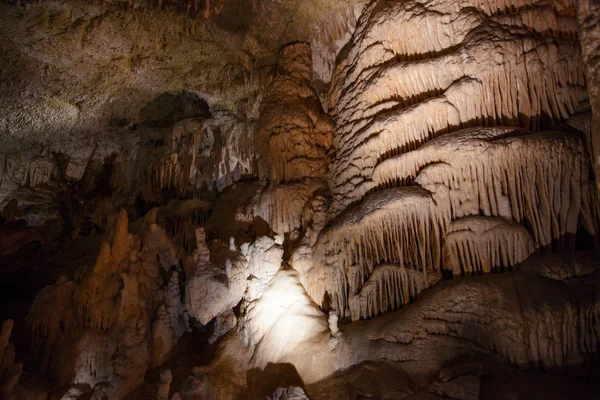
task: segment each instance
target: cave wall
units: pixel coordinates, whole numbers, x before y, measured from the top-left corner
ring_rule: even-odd
[[[23,255],[31,258],[31,273],[48,253],[75,266],[47,273],[47,287],[31,296],[26,322],[32,338],[23,378],[9,341],[11,321],[2,329],[0,382],[8,397],[109,398],[261,398],[306,390],[310,398],[387,398],[383,393],[477,399],[490,373],[480,366],[492,362],[542,374],[550,370],[584,369],[596,361],[600,334],[598,295],[600,204],[593,177],[597,167],[596,9],[593,3],[568,1],[426,1],[317,2],[251,1],[242,13],[240,1],[164,2],[41,2],[2,4],[2,63],[0,140],[0,231],[2,276],[13,277]],[[403,377],[397,393],[390,382],[362,385],[379,367]],[[65,258],[86,240],[96,240],[90,264]],[[214,345],[214,354],[201,365],[178,366],[177,362]],[[303,387],[277,390],[278,385]]]

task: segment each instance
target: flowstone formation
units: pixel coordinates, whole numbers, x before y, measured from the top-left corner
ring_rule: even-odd
[[[6,51],[23,65],[23,78],[40,62],[49,65],[47,89],[62,81],[65,63],[77,75],[73,87],[58,91],[32,120],[12,106],[0,121],[18,152],[0,151],[0,277],[6,306],[0,307],[0,397],[11,399],[139,399],[180,400],[203,399],[361,399],[596,398],[600,339],[600,202],[597,188],[598,96],[595,80],[598,34],[595,4],[568,0],[460,1],[401,0],[288,2],[223,0],[202,2],[165,0],[157,3],[103,2],[92,5],[45,2],[7,7],[11,32],[29,31],[31,44],[23,36],[5,41]],[[134,44],[125,73],[115,70],[114,60],[107,61],[105,74],[112,73],[114,88],[97,76],[98,60],[82,57],[105,43],[117,56]],[[40,88],[37,78],[17,79],[14,64],[2,67],[10,73],[0,105],[11,92],[17,104],[38,104],[15,90]],[[39,48],[38,36],[47,31],[59,35],[57,49],[72,49],[74,53],[63,58]],[[50,137],[61,127],[73,132],[73,137]],[[81,100],[75,105],[57,100],[70,93]],[[82,39],[67,45],[83,23]],[[43,138],[31,140],[43,126],[50,127]],[[145,22],[139,33],[121,30]],[[151,31],[165,21],[165,31]]]
[[[573,132],[568,119],[584,109],[579,105],[587,99],[573,6],[559,2],[522,4],[400,2],[389,3],[374,2],[365,8],[353,37],[339,60],[328,97],[336,125],[334,140],[336,151],[329,178],[332,200],[329,215],[331,222],[322,235],[322,261],[340,270],[312,297],[319,298],[325,290],[334,297],[338,311],[355,319],[377,315],[413,300],[418,293],[438,280],[440,274],[468,275],[510,268],[525,259],[537,249],[575,250],[577,233],[583,229],[590,237],[597,237],[598,222],[597,197],[593,187],[584,133]],[[412,29],[422,32],[417,39],[407,40]],[[397,265],[397,277],[391,279],[389,264]]]

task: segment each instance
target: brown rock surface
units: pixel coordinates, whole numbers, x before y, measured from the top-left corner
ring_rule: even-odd
[[[0,335],[0,398],[16,399],[169,400],[206,399],[358,399],[599,398],[600,198],[596,189],[598,152],[598,10],[593,1],[553,0],[332,0],[190,0],[10,1],[0,4],[0,320],[7,320]]]

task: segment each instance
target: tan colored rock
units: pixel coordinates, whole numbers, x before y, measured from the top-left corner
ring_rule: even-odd
[[[111,245],[111,250],[113,259],[118,262],[122,260],[127,254],[129,249],[128,224],[128,218],[126,210],[122,209],[121,210],[118,215]]]
[[[18,384],[23,368],[22,363],[15,363],[15,354],[12,342],[9,341],[14,323],[12,320],[7,320],[2,322],[2,328],[0,332],[0,395],[3,399],[10,400],[16,400],[16,395],[15,390]]]
[[[582,51],[582,56],[586,74],[587,84],[591,107],[593,112],[593,125],[591,135],[591,150],[592,163],[595,173],[597,186],[600,194],[600,88],[598,85],[598,79],[600,79],[600,63],[598,60],[597,55],[600,50],[600,27],[597,22],[600,16],[600,7],[596,2],[588,0],[574,2],[577,13],[577,21],[579,25],[580,42]]]
[[[161,371],[159,384],[157,396],[157,400],[169,400],[169,394],[172,378],[171,370],[167,369]]]
[[[577,29],[571,2],[515,3],[500,13],[492,2],[449,2],[432,4],[418,0],[411,2],[374,2],[366,6],[351,40],[338,60],[329,93],[329,103],[336,129],[333,141],[336,152],[329,173],[329,188],[332,194],[328,225],[320,236],[315,251],[324,271],[315,270],[313,279],[303,279],[314,301],[329,297],[340,314],[357,320],[403,306],[439,278],[444,267],[467,275],[489,263],[510,266],[522,261],[536,248],[573,251],[580,218],[590,237],[596,236],[598,216],[595,197],[589,190],[589,162],[581,135],[564,130],[539,132],[544,128],[557,126],[577,112],[580,103],[586,100],[584,70],[575,36]],[[507,228],[482,231],[479,216],[506,218],[519,234],[511,240]],[[479,233],[470,243],[455,244],[457,227]],[[452,250],[444,260],[443,244],[446,239]],[[415,30],[422,33],[413,40]]]
[[[405,153],[446,132],[460,127],[486,125],[513,125],[539,131],[542,114],[547,115],[548,122],[554,124],[570,116],[580,100],[585,98],[584,77],[579,48],[575,40],[556,42],[549,38],[527,34],[528,30],[574,34],[577,27],[568,6],[562,5],[555,9],[536,4],[533,10],[549,16],[542,20],[529,15],[530,9],[517,8],[505,17],[493,15],[491,3],[460,4],[446,3],[424,8],[418,0],[412,8],[409,3],[391,4],[378,10],[375,2],[364,10],[364,14],[372,14],[375,18],[364,18],[349,46],[348,52],[340,59],[330,92],[330,101],[336,126],[336,157],[331,170],[331,188],[334,195],[333,215],[365,196],[373,169],[381,162],[395,155]],[[422,32],[417,41],[407,40],[416,29]],[[515,92],[525,84],[529,91]],[[537,21],[548,26],[536,26]]]
[[[443,249],[445,259],[444,264],[445,268],[453,271],[454,276],[467,275],[474,275],[496,271],[501,268],[508,269],[526,260],[537,248],[537,244],[525,227],[512,221],[499,217],[470,216],[455,220],[449,225]]]
[[[257,143],[259,151],[259,171],[261,178],[267,179],[273,183],[283,183],[296,181],[306,178],[324,178],[327,172],[328,157],[331,146],[332,127],[329,118],[323,111],[317,94],[311,87],[312,67],[310,46],[304,42],[284,47],[280,52],[277,68],[278,72],[266,94],[261,105],[261,114],[257,137]]]
[[[577,293],[594,279],[588,278],[577,283],[565,281],[548,285],[548,279],[538,274],[542,265],[553,264],[558,269],[585,260],[573,255],[567,258],[562,255],[533,255],[517,272],[489,275],[477,278],[457,279],[435,286],[413,304],[405,309],[366,321],[351,324],[339,339],[338,347],[341,351],[338,360],[342,362],[341,368],[367,360],[396,360],[410,373],[422,374],[437,373],[446,362],[454,358],[491,352],[508,362],[527,367],[551,368],[578,363],[597,348],[598,342],[594,335],[597,330],[592,311],[597,301],[594,294],[588,293],[581,298]],[[460,370],[447,371],[442,379],[453,380]]]
[[[104,241],[94,266],[85,273],[79,282],[62,277],[57,283],[44,289],[36,298],[31,308],[29,317],[35,336],[34,345],[39,353],[42,366],[49,365],[49,376],[63,387],[72,387],[78,393],[83,390],[96,398],[123,398],[142,383],[147,369],[165,362],[172,354],[173,347],[188,328],[186,312],[181,300],[178,264],[174,249],[164,231],[155,224],[143,226],[139,235],[128,234],[127,214],[122,210],[117,220],[113,235],[112,246]],[[160,271],[173,268],[168,280],[163,279]]]
[[[301,183],[275,184],[267,186],[253,205],[253,216],[261,218],[265,220],[273,231],[279,234],[283,234],[297,230],[303,227],[302,214],[307,204],[317,191],[322,190],[326,190],[325,182],[320,180],[307,180]]]

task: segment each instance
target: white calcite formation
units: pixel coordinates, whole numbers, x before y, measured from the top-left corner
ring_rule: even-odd
[[[493,272],[503,268],[508,268],[516,265],[527,259],[537,248],[536,242],[526,228],[510,220],[499,217],[470,216],[455,220],[449,225],[443,247],[445,268],[451,270],[455,276],[466,275],[474,275]]]
[[[321,380],[334,371],[334,361],[330,343],[331,333],[326,315],[307,295],[294,270],[282,269],[271,280],[260,297],[250,302],[247,307],[244,327],[251,357],[249,366],[265,370],[269,363],[283,364],[288,363],[292,364],[307,383]]]
[[[490,272],[498,267],[508,268],[526,259],[536,248],[574,249],[574,238],[580,225],[592,236],[596,235],[599,219],[590,187],[589,163],[582,135],[565,130],[539,131],[544,127],[556,126],[574,114],[578,104],[586,98],[584,71],[576,38],[577,27],[570,3],[494,4],[490,2],[455,2],[435,3],[415,1],[386,3],[373,2],[364,9],[353,37],[340,55],[328,97],[335,124],[334,146],[336,151],[329,175],[329,187],[332,193],[328,227],[322,232],[317,251],[320,262],[339,272],[323,272],[308,292],[318,303],[326,294],[334,301],[333,307],[353,319],[370,317],[405,304],[437,280],[445,268],[457,275]],[[482,215],[501,219],[472,218]],[[469,240],[467,231],[475,232]]]
[[[279,388],[273,393],[272,400],[309,400],[302,388],[293,386],[288,388]]]
[[[231,250],[230,258],[222,265],[213,264],[210,260],[210,255],[205,240],[203,228],[198,228],[196,232],[197,238],[197,249],[193,254],[194,261],[193,268],[186,284],[186,305],[190,315],[205,325],[214,318],[229,311],[239,303],[246,290],[248,273],[248,263],[241,253]]]
[[[272,239],[266,236],[261,236],[254,241],[248,248],[246,254],[246,258],[248,262],[248,270],[249,276],[248,287],[244,297],[248,301],[252,301],[261,297],[265,289],[280,269],[284,251],[281,238]]]

